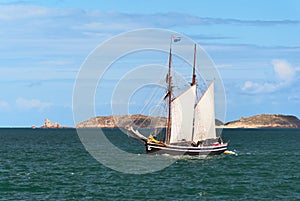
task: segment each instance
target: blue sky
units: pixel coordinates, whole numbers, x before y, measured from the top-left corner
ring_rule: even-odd
[[[261,113],[291,114],[300,117],[300,12],[300,2],[296,0],[278,1],[217,1],[211,0],[201,1],[164,1],[152,0],[110,1],[92,0],[88,1],[54,0],[29,1],[23,0],[18,1],[0,0],[0,91],[0,126],[21,126],[42,125],[45,118],[70,126],[74,125],[72,114],[72,94],[76,77],[81,65],[90,52],[99,44],[117,34],[135,29],[148,28],[160,28],[169,29],[186,35],[199,43],[210,55],[221,75],[225,86],[227,101],[227,121]],[[107,115],[110,111],[98,110],[97,115]]]

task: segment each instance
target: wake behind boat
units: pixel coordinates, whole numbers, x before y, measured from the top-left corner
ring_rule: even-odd
[[[167,124],[165,140],[161,142],[151,135],[147,138],[131,127],[128,130],[136,137],[142,140],[145,144],[146,152],[150,154],[190,155],[202,156],[217,155],[224,153],[227,149],[228,143],[223,143],[222,138],[216,136],[214,103],[214,84],[213,80],[201,97],[197,101],[197,86],[195,69],[196,57],[196,44],[194,48],[194,60],[192,80],[190,87],[177,97],[173,97],[173,92],[172,90],[173,86],[171,73],[172,55],[172,47],[170,44],[169,61],[169,67],[167,77],[167,93],[165,100],[167,100],[168,112]]]

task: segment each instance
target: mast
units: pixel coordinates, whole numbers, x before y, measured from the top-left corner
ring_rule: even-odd
[[[193,72],[191,86],[197,85],[196,84],[196,74],[195,70],[196,66],[196,43],[194,46],[194,57],[193,68]],[[193,120],[192,138],[191,140],[193,141],[194,137],[194,133],[195,121],[195,117]],[[197,94],[197,90],[196,88],[196,92]]]
[[[195,85],[196,83],[196,75],[195,71],[196,63],[196,45],[195,43],[194,50],[194,57],[193,68],[193,72],[191,86]]]
[[[170,143],[171,127],[171,110],[172,94],[172,85],[171,81],[172,83],[171,69],[172,55],[171,50],[172,52],[171,45],[170,43],[169,63],[168,76],[168,113],[167,130],[167,136],[166,143],[168,144]],[[171,38],[171,42],[172,44],[172,40]]]

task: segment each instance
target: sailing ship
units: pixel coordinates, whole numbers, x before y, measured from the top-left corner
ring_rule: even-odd
[[[169,64],[167,78],[167,91],[166,96],[168,112],[166,134],[164,141],[160,141],[151,135],[147,138],[131,127],[129,129],[134,136],[144,141],[147,154],[154,154],[187,155],[201,156],[218,155],[223,153],[227,150],[228,144],[223,142],[221,137],[216,136],[214,103],[214,81],[211,82],[206,90],[197,101],[197,85],[195,68],[196,64],[196,45],[195,43],[194,52],[194,62],[191,86],[177,97],[173,97],[172,74],[172,45],[170,45],[169,60]]]

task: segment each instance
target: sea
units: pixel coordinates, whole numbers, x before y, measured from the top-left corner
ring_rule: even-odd
[[[28,201],[53,200],[133,200],[254,200],[300,200],[300,129],[223,129],[223,139],[230,142],[229,150],[236,152],[236,155],[224,155],[205,158],[191,157],[177,157],[172,164],[160,170],[144,174],[130,174],[111,169],[97,160],[87,151],[75,129],[46,129],[0,128],[0,200],[24,200]],[[142,157],[147,157],[150,161],[156,159],[144,155],[145,153],[143,143],[128,136],[118,129],[108,129],[103,132],[112,143]],[[164,160],[170,160],[169,156],[159,156]],[[131,164],[133,169],[135,164]]]

